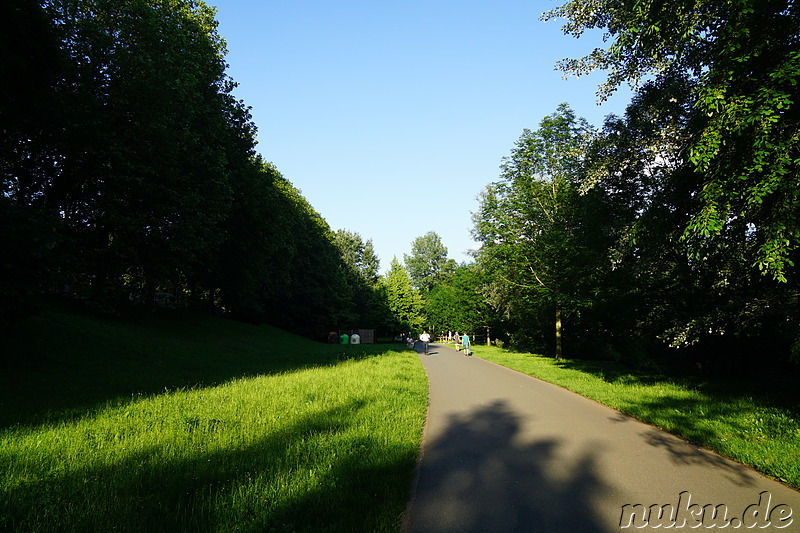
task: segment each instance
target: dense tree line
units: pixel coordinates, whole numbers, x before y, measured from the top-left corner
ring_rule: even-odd
[[[800,52],[800,19],[794,1],[749,2],[714,0],[697,2],[615,1],[584,2],[576,0],[546,14],[545,18],[566,17],[565,32],[578,36],[587,29],[603,28],[610,45],[581,59],[563,61],[561,68],[576,75],[602,68],[610,74],[599,94],[603,98],[623,82],[631,83],[636,92],[623,117],[609,116],[600,130],[592,129],[565,105],[542,121],[537,131],[525,131],[503,164],[500,179],[484,190],[473,233],[482,245],[477,258],[510,311],[510,333],[520,346],[562,354],[572,355],[640,359],[658,357],[732,368],[797,360],[800,347],[797,265],[799,237],[800,103],[796,98]]]
[[[221,309],[247,320],[264,321],[314,335],[332,328],[379,327],[388,319],[377,288],[377,261],[371,246],[354,233],[340,239],[289,182],[255,153],[255,128],[246,105],[232,96],[234,82],[225,74],[225,43],[217,32],[213,9],[196,0],[11,0],[2,3],[0,95],[0,229],[3,235],[0,298],[3,320],[25,316],[34,295],[48,289],[81,295],[107,311],[130,301],[152,303],[154,293],[166,291],[193,305]]]
[[[225,43],[217,31],[213,8],[194,0],[10,0],[0,5],[4,56],[0,60],[0,245],[0,311],[5,321],[28,314],[36,293],[65,289],[109,310],[128,302],[152,302],[155,294],[165,290],[192,304],[314,335],[332,328],[376,327],[384,333],[460,330],[503,338],[518,347],[573,357],[602,357],[638,361],[660,359],[732,368],[800,359],[800,289],[797,271],[800,249],[800,106],[795,95],[800,75],[800,20],[794,0],[744,1],[570,0],[543,17],[565,19],[564,32],[577,36],[590,29],[605,30],[608,47],[559,64],[566,73],[608,72],[601,99],[626,82],[636,90],[625,112],[593,128],[564,104],[522,135],[502,163],[500,177],[482,191],[472,234],[482,244],[472,264],[455,265],[434,231],[415,240],[403,266],[397,259],[381,277],[371,241],[347,230],[333,231],[291,183],[255,152],[255,128],[246,105],[232,96],[234,82],[225,74]]]
[[[725,370],[779,367],[789,361],[800,362],[800,289],[797,271],[800,236],[800,102],[796,99],[800,70],[800,14],[793,0],[755,1],[713,0],[665,2],[654,0],[572,0],[542,16],[546,19],[565,18],[564,32],[577,36],[590,29],[604,29],[609,45],[582,58],[561,61],[562,70],[577,75],[600,69],[609,73],[598,94],[602,100],[624,82],[634,87],[634,95],[623,116],[608,116],[600,129],[590,126],[563,103],[534,130],[525,130],[502,165],[500,177],[482,191],[472,233],[481,246],[473,263],[429,283],[430,273],[416,280],[425,297],[426,323],[476,332],[480,325],[492,325],[496,335],[523,349],[550,353],[556,356],[610,358],[635,362],[658,361]],[[409,272],[419,271],[419,258],[406,258]]]

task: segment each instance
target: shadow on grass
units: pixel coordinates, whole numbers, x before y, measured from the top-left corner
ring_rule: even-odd
[[[575,370],[594,376],[612,384],[640,385],[645,386],[661,384],[677,384],[683,387],[701,392],[708,397],[721,402],[727,402],[742,398],[751,398],[765,406],[773,406],[788,410],[800,418],[800,391],[795,377],[784,375],[764,369],[745,377],[717,376],[705,376],[675,372],[671,373],[634,368],[625,364],[607,361],[567,359],[553,362],[556,367]]]
[[[336,365],[345,360],[376,356],[399,348],[385,345],[340,346],[318,343],[266,326],[254,326],[208,315],[179,313],[156,316],[145,313],[133,314],[122,319],[96,316],[63,306],[50,306],[44,313],[16,327],[14,331],[3,333],[0,339],[0,429],[15,425],[31,426],[73,420],[109,404],[122,405],[138,397],[182,389],[215,386],[237,378],[282,373],[318,366]]]
[[[598,512],[598,500],[608,488],[597,474],[595,452],[588,448],[567,468],[555,470],[553,463],[559,459],[561,443],[558,439],[546,438],[533,442],[524,442],[520,439],[521,419],[502,401],[497,401],[462,416],[452,416],[444,434],[426,446],[419,470],[419,477],[406,525],[409,532],[560,531],[606,531],[615,529]]]
[[[667,376],[661,373],[637,370],[623,364],[610,361],[584,360],[577,359],[553,360],[554,366],[566,369],[577,370],[597,377],[609,383],[625,383],[632,384],[651,385],[670,380]]]
[[[74,469],[67,465],[42,473],[49,466],[32,464],[28,471],[39,473],[6,494],[0,521],[0,529],[7,531],[189,531],[378,531],[391,529],[398,524],[387,524],[387,517],[399,517],[404,505],[417,450],[366,436],[346,440],[346,445],[337,450],[332,464],[319,464],[295,445],[314,447],[309,441],[330,439],[347,432],[354,413],[365,406],[361,400],[311,415],[278,432],[267,435],[243,447],[210,452],[197,449],[189,456],[164,463],[157,446],[122,458],[117,462],[84,469]]]

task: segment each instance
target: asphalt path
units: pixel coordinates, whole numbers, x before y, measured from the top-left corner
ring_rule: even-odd
[[[468,357],[444,345],[432,344],[428,356],[419,354],[429,379],[429,405],[414,485],[403,523],[404,531],[416,533],[453,532],[599,532],[658,529],[680,530],[718,528],[732,530],[800,532],[800,493],[753,470],[564,389],[476,357]]]

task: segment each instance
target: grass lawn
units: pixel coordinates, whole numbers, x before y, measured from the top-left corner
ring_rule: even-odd
[[[474,350],[479,357],[561,386],[741,462],[796,488],[800,488],[800,414],[797,409],[797,385],[783,393],[777,385],[769,395],[762,390],[758,392],[745,382],[735,383],[729,380],[704,381],[696,378],[678,378],[635,370],[625,366],[609,362],[574,360],[557,360],[539,355],[512,353],[498,348],[475,345]]]
[[[50,308],[2,340],[5,353],[0,363],[0,531],[396,531],[408,496],[427,403],[427,380],[415,352],[379,345],[340,346],[315,343],[266,326],[252,326],[210,316],[182,314],[158,316],[139,314],[119,319],[99,318],[61,308]]]

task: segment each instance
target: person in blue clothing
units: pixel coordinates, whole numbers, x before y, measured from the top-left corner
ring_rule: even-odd
[[[464,333],[461,337],[461,343],[463,347],[464,353],[464,354],[468,356],[471,355],[470,346],[470,339],[468,335],[469,334]]]

